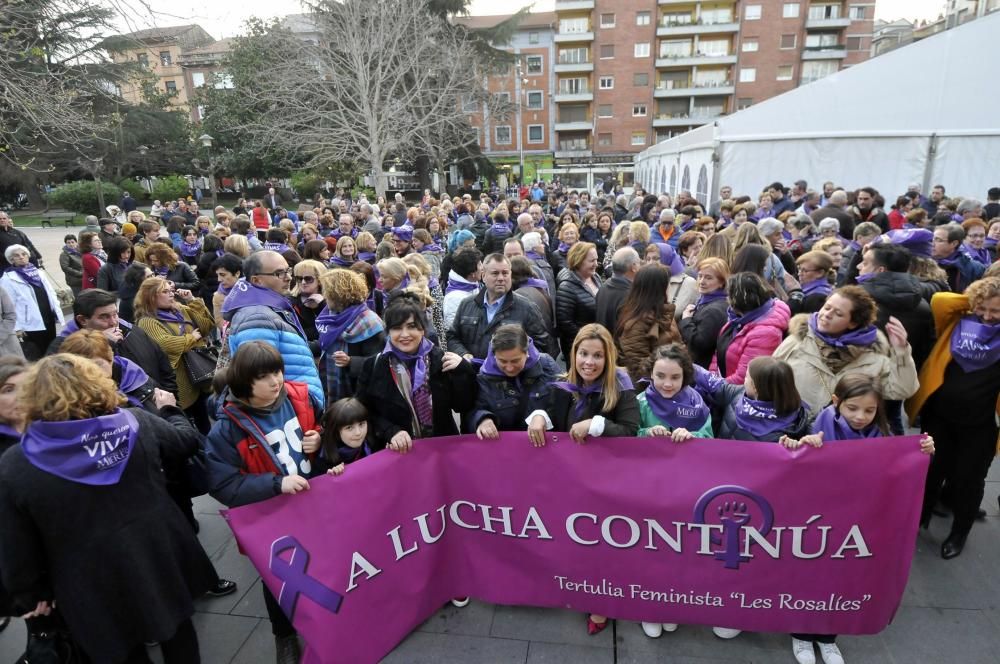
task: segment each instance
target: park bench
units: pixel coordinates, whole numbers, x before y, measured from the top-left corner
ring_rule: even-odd
[[[44,227],[53,227],[52,221],[63,221],[65,227],[69,227],[75,225],[75,221],[77,214],[72,212],[52,212],[50,213],[45,213],[41,215],[41,226]]]

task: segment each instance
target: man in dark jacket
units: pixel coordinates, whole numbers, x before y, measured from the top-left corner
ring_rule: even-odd
[[[73,318],[47,348],[47,356],[58,353],[65,338],[79,329],[90,329],[102,332],[110,341],[114,353],[135,363],[155,382],[157,387],[176,395],[177,389],[176,374],[163,350],[138,327],[126,327],[126,323],[118,318],[117,296],[107,291],[95,288],[84,290],[73,302]]]
[[[510,261],[501,254],[494,253],[484,259],[482,279],[485,287],[474,296],[465,298],[459,305],[448,335],[448,349],[468,359],[486,359],[493,331],[502,324],[517,323],[521,325],[540,351],[552,354],[555,349],[549,330],[545,330],[541,323],[541,313],[535,304],[522,295],[511,291],[512,283]]]
[[[812,212],[809,216],[817,226],[823,219],[830,218],[836,218],[840,224],[840,236],[846,239],[853,237],[853,232],[855,225],[854,218],[845,210],[848,200],[846,192],[838,189],[831,194],[826,205]]]
[[[776,218],[782,213],[788,210],[793,210],[795,205],[786,195],[785,187],[779,182],[774,182],[769,186],[767,190],[771,197],[772,201],[772,216]]]
[[[880,227],[883,233],[889,231],[889,225],[887,215],[880,209],[876,206],[875,197],[879,195],[876,190],[870,187],[864,187],[856,191],[855,204],[850,211],[854,217],[855,223],[859,223],[867,221],[875,223]]]
[[[7,212],[0,210],[0,272],[11,266],[4,255],[9,247],[15,245],[21,245],[28,249],[30,262],[40,269],[43,265],[41,255],[25,233],[14,228],[12,219]]]
[[[636,250],[631,247],[623,247],[615,252],[612,257],[612,268],[613,276],[604,283],[598,292],[596,298],[596,322],[602,325],[613,334],[616,328],[619,310],[627,295],[635,276],[641,265],[641,260]]]

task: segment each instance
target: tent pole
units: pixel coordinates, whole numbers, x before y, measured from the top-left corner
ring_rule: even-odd
[[[715,197],[722,185],[721,175],[722,177],[721,169],[723,157],[723,143],[716,142],[712,158],[712,175],[709,187],[710,196],[709,197],[709,203],[715,200]]]
[[[937,148],[937,135],[933,132],[929,138],[928,144],[927,157],[925,164],[921,191],[926,195],[930,192],[934,161],[936,156]]]

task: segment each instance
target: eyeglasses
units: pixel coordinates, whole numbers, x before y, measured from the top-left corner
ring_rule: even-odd
[[[313,283],[317,280],[314,276],[307,275],[303,276],[293,276],[293,281],[297,283],[302,282],[300,283],[309,284]]]
[[[285,268],[269,272],[263,273],[262,277],[263,276],[270,276],[278,278],[283,278],[287,276],[292,272],[292,268]]]

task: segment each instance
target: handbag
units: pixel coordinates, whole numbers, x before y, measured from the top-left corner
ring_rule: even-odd
[[[51,276],[45,268],[41,268],[41,270],[52,287],[56,295],[60,307],[64,310],[71,308],[74,302],[74,296],[71,289],[65,286],[60,286]]]
[[[206,383],[211,382],[214,377],[219,358],[218,349],[211,346],[204,346],[190,349],[183,354],[184,363],[188,378],[195,387],[199,387]]]

